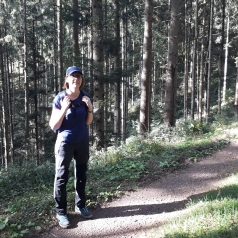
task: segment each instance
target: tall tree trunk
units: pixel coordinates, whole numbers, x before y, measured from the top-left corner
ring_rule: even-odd
[[[222,22],[221,37],[220,50],[218,66],[219,73],[218,80],[218,114],[222,113],[221,112],[221,101],[222,103],[221,87],[223,74],[224,64],[224,45],[224,38],[225,20],[225,10],[226,4],[225,0],[222,0]]]
[[[122,79],[122,104],[121,123],[121,129],[122,141],[125,141],[126,135],[126,126],[127,108],[127,103],[128,105],[127,96],[127,76],[124,76]],[[123,17],[125,18],[123,19],[122,34],[122,71],[126,73],[127,71],[127,41],[128,25],[128,21],[127,17]],[[127,13],[127,2],[123,14],[126,16]]]
[[[187,120],[188,110],[187,106],[188,96],[188,55],[189,57],[188,50],[188,33],[187,35],[188,29],[188,23],[187,16],[188,18],[187,11],[187,0],[185,0],[185,23],[184,21],[185,27],[185,35],[184,52],[184,71],[185,69],[184,76],[184,119]]]
[[[134,106],[134,99],[135,101],[134,96],[134,85],[135,73],[132,74],[131,87],[131,91],[132,89],[131,96],[131,105]],[[133,54],[132,59],[132,66],[134,69],[135,65],[135,54]],[[134,53],[135,47],[135,42],[133,39],[132,44],[132,49]]]
[[[195,17],[194,15],[195,21],[195,27],[194,25],[195,30],[193,44],[193,56],[192,63],[193,61],[192,68],[192,77],[191,94],[191,118],[194,119],[195,109],[195,77],[196,67],[197,51],[198,33],[198,0],[196,0],[195,3]]]
[[[57,0],[57,32],[58,46],[57,50],[58,48],[58,73],[58,91],[61,91],[62,86],[63,82],[63,52],[62,54],[63,48],[63,39],[62,22],[62,0]]]
[[[4,153],[3,155],[5,168],[6,170],[8,169],[8,165],[10,161],[9,154],[9,143],[8,128],[8,124],[9,120],[7,112],[8,110],[7,103],[8,105],[6,86],[6,80],[4,76],[5,75],[4,64],[3,47],[1,43],[0,44],[0,69],[1,75],[0,73],[1,79],[1,85],[2,103],[2,119],[3,137],[3,141]],[[2,29],[0,24],[0,39],[2,36]]]
[[[178,50],[178,41],[179,35],[178,37],[179,29],[181,0],[172,0],[170,1],[171,7],[171,15],[169,31],[168,42],[168,54],[167,75],[165,93],[164,119],[164,123],[169,126],[175,126],[176,122],[176,111],[177,79],[177,72]]]
[[[103,20],[102,11],[102,0],[92,0],[93,22],[93,65],[94,71],[93,75],[94,79],[94,114],[95,128],[95,132],[96,146],[98,150],[104,147],[104,97],[103,74],[103,65],[104,61],[103,52],[103,29],[102,24]]]
[[[214,0],[210,0],[210,13],[209,34],[209,38],[208,55],[208,69],[207,86],[207,92],[206,109],[207,109],[206,114],[206,123],[210,122],[209,121],[210,113],[210,93],[211,75],[211,67],[212,49],[212,40],[213,22],[213,16]]]
[[[37,92],[38,88],[37,86],[38,76],[36,66],[37,59],[36,56],[36,50],[37,44],[35,40],[35,19],[33,19],[32,24],[32,36],[33,46],[32,44],[33,50],[33,64],[34,82],[34,112],[35,130],[35,154],[36,158],[35,158],[37,167],[40,163],[39,156],[39,139],[38,116],[38,103]]]
[[[13,116],[12,103],[11,87],[11,83],[9,75],[10,74],[9,69],[9,63],[8,48],[6,45],[6,81],[7,93],[6,98],[7,96],[7,104],[8,108],[7,112],[7,116],[9,119],[8,123],[9,127],[9,157],[11,162],[13,163],[15,162],[14,155],[14,147],[13,134],[14,132],[13,127],[12,114]]]
[[[115,74],[114,93],[114,132],[116,141],[119,142],[121,141],[121,111],[120,107],[121,97],[121,64],[120,35],[120,11],[119,0],[114,0],[115,17],[115,21],[114,26],[115,26],[114,35],[115,44],[114,49],[114,70]]]
[[[25,145],[26,159],[28,159],[29,147],[29,95],[28,97],[29,92],[29,88],[28,71],[28,41],[27,22],[27,11],[26,0],[24,0],[23,4],[24,12],[24,83],[25,101],[25,141]]]
[[[52,65],[54,78],[53,79],[53,85],[54,91],[56,94],[59,90],[58,79],[57,75],[57,71],[58,63],[57,64],[58,56],[58,39],[59,38],[55,37],[53,39],[53,45],[54,49],[52,59]],[[55,4],[54,9],[54,20],[55,24],[54,25],[54,32],[58,37],[58,26],[57,22],[58,14],[58,9],[57,4]],[[55,0],[57,1],[59,0]]]
[[[5,44],[6,59],[5,62],[6,60],[5,66],[6,64],[6,72],[5,76],[6,80],[6,84],[7,92],[6,97],[7,102],[8,110],[6,111],[8,115],[7,116],[9,119],[8,126],[9,124],[9,158],[11,163],[14,163],[14,151],[13,132],[13,124],[12,117],[13,113],[12,106],[11,85],[10,75],[9,68],[9,53],[8,44]],[[7,29],[6,24],[6,20],[4,17],[4,35],[7,36]],[[4,11],[5,13],[5,9],[4,7]]]
[[[90,80],[89,83],[89,91],[90,95],[93,95],[94,89],[94,85],[93,68],[93,32],[93,22],[91,21],[89,28],[88,48],[88,76]],[[94,124],[96,123],[92,123],[89,127],[89,135],[91,140],[91,144],[93,145],[95,141],[94,138]],[[90,1],[90,18],[93,19],[92,1]]]
[[[107,150],[108,144],[109,143],[108,136],[108,124],[109,114],[109,110],[104,110],[104,119],[105,117],[104,124],[104,139],[105,137],[104,146],[105,150]],[[110,54],[111,53],[107,52],[105,54],[104,71],[106,75],[110,75],[111,71],[110,62]],[[104,108],[109,109],[109,82],[106,82],[104,86],[104,98],[106,99],[104,102]],[[105,32],[108,32],[108,16],[107,12],[108,8],[108,4],[107,0],[104,0],[104,16],[106,16],[102,19],[104,20],[103,25],[105,25]]]
[[[73,20],[73,24],[72,22],[73,28],[72,26],[73,30],[72,36],[73,44],[73,64],[77,64],[78,63],[79,53],[79,46],[78,29],[78,19],[79,15],[78,10],[78,0],[72,0],[72,4]]]
[[[223,89],[223,95],[222,93],[223,98],[222,99],[224,105],[226,101],[226,97],[227,81],[227,72],[228,58],[229,46],[228,48],[229,44],[229,33],[230,17],[230,0],[228,0],[227,5],[227,21],[226,38],[225,50],[224,59],[224,72]]]
[[[236,80],[236,84],[235,99],[234,104],[235,116],[238,117],[238,57],[236,57],[236,63],[237,71]]]
[[[142,135],[150,131],[150,119],[149,108],[151,104],[150,91],[151,80],[152,64],[151,59],[152,61],[152,23],[153,5],[152,0],[145,0],[145,14],[144,31],[143,52],[143,62],[142,66],[141,83],[141,93],[140,108],[140,112],[139,133]]]
[[[203,3],[203,11],[202,26],[201,39],[202,37],[201,48],[200,59],[201,57],[200,64],[200,72],[199,89],[199,122],[202,123],[203,107],[203,93],[204,75],[204,59],[205,41],[205,20],[206,4],[206,0],[204,0]]]

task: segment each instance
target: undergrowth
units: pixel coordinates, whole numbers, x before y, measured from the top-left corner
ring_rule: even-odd
[[[201,130],[201,127],[197,130],[192,127],[192,131],[187,129],[187,125],[182,124],[174,128],[166,128],[160,125],[155,125],[155,130],[145,138],[135,137],[131,137],[127,139],[126,143],[118,147],[111,147],[106,151],[97,151],[92,148],[88,172],[88,180],[86,190],[88,201],[87,205],[91,208],[95,207],[99,204],[119,196],[127,191],[134,190],[143,185],[159,178],[164,174],[183,166],[185,161],[188,160],[195,162],[204,157],[211,154],[225,146],[229,143],[230,137],[223,128],[219,130],[223,125],[210,126],[211,130]],[[8,171],[0,170],[0,237],[22,237],[29,232],[36,232],[41,230],[50,224],[54,224],[54,203],[53,196],[54,164],[48,161],[37,168],[34,163],[26,162],[19,166],[10,166]],[[68,192],[68,208],[69,212],[73,210],[74,206],[74,186],[73,163],[71,163],[70,175],[67,188]]]

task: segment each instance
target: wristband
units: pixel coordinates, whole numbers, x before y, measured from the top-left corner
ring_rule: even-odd
[[[89,111],[88,109],[88,113],[92,113],[94,111]]]

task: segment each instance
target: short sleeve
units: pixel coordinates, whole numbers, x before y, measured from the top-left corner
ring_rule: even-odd
[[[89,93],[88,93],[84,91],[83,92],[84,96],[86,96],[90,98],[90,97]]]
[[[54,98],[53,103],[53,108],[56,109],[61,109],[61,99],[59,95],[58,95]]]

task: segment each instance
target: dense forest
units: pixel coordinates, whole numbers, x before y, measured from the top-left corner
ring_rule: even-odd
[[[153,121],[174,127],[177,119],[196,120],[200,123],[209,123],[218,114],[230,107],[236,112],[238,103],[238,80],[237,73],[238,63],[237,50],[238,44],[238,2],[234,0],[167,0],[90,0],[46,0],[0,0],[0,49],[1,127],[1,156],[0,165],[7,169],[9,163],[21,163],[25,160],[35,160],[37,165],[47,160],[54,160],[53,149],[55,133],[50,130],[48,123],[51,113],[53,97],[62,89],[66,67],[77,65],[83,69],[85,81],[84,90],[90,94],[94,108],[94,123],[89,127],[91,143],[97,149],[106,148],[111,145],[123,143],[129,135],[145,135],[150,132]]]

